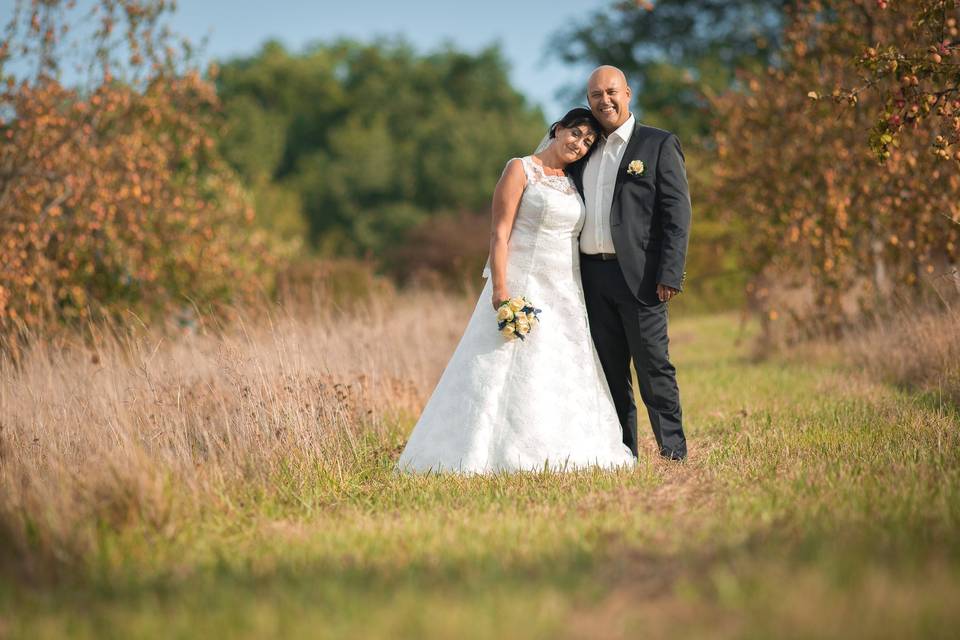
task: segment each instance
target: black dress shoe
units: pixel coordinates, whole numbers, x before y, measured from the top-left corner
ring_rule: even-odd
[[[682,461],[686,459],[687,455],[686,450],[672,451],[665,448],[660,449],[660,456],[669,460]]]

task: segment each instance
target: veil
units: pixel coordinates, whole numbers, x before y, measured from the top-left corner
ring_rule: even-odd
[[[547,131],[534,151],[533,154],[538,154],[545,150],[550,144],[552,139],[550,130]],[[492,277],[490,261],[489,253],[483,269],[481,277],[485,279],[489,279]]]
[[[550,130],[548,130],[541,140],[534,152],[535,155],[545,150],[550,144],[552,139]]]

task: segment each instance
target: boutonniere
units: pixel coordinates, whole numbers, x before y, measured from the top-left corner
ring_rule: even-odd
[[[642,175],[645,169],[645,164],[640,160],[633,160],[628,164],[627,171],[628,175],[633,175],[638,176]]]

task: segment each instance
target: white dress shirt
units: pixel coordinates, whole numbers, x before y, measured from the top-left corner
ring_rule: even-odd
[[[616,130],[606,137],[593,152],[584,169],[583,181],[586,211],[585,221],[580,236],[580,251],[586,254],[615,253],[610,224],[610,215],[616,178],[623,155],[634,130],[635,119],[633,114]]]

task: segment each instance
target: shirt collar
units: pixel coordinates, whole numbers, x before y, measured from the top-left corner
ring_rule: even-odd
[[[607,140],[615,136],[622,142],[627,142],[632,135],[635,124],[635,116],[631,113],[628,119],[617,129],[608,135]]]

